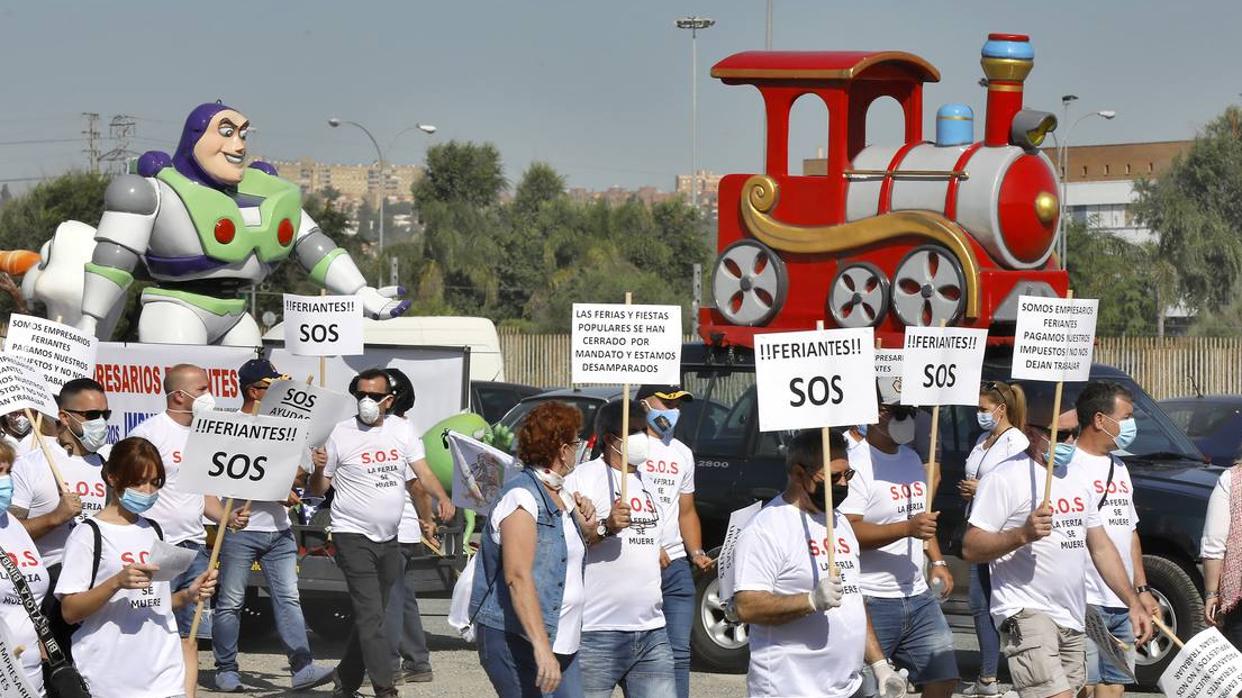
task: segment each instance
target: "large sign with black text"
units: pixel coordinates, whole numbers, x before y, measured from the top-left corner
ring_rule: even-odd
[[[754,335],[760,431],[771,431],[873,423],[878,419],[876,392],[874,335],[871,327],[764,334]]]

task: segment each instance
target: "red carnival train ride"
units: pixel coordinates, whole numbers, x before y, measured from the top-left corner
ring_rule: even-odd
[[[990,329],[989,342],[1011,343],[1018,296],[1065,296],[1069,279],[1052,258],[1059,217],[1057,172],[1038,146],[1057,123],[1053,114],[1023,109],[1022,90],[1035,58],[1027,35],[991,34],[981,51],[988,92],[984,139],[974,143],[971,109],[963,105],[945,105],[938,112],[936,141],[923,141],[923,83],[939,81],[938,70],[922,58],[906,52],[744,52],[727,57],[712,68],[712,75],[725,83],[754,85],[762,95],[767,123],[765,173],[724,176],[719,189],[718,254],[711,283],[714,306],[700,311],[700,333],[707,344],[751,346],[755,333],[809,329],[822,319],[827,327],[873,327],[885,346],[901,346],[905,326],[949,325]],[[806,176],[788,173],[789,119],[794,101],[807,93],[822,99],[829,113],[826,175]],[[904,144],[867,146],[866,119],[870,104],[884,96],[897,100],[904,115]]]

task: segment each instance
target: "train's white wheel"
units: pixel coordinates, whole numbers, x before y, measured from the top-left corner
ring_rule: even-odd
[[[894,310],[902,322],[908,326],[937,326],[941,320],[951,323],[960,317],[965,307],[965,280],[960,264],[947,249],[936,245],[926,245],[913,249],[899,264],[894,275],[892,290],[892,304]]]
[[[887,278],[879,268],[867,262],[858,262],[843,267],[839,270],[830,287],[827,305],[832,317],[838,327],[863,327],[876,325],[884,318],[888,308],[889,283]]]
[[[722,251],[717,260],[713,277],[713,296],[716,308],[727,321],[739,326],[758,326],[769,322],[783,305],[788,284],[786,269],[779,255],[763,244],[746,239],[734,243]]]

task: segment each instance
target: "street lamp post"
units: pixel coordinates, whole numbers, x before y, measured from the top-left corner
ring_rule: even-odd
[[[1116,110],[1100,110],[1083,115],[1074,121],[1066,131],[1065,138],[1058,143],[1058,163],[1061,179],[1061,189],[1059,218],[1058,223],[1061,230],[1060,241],[1060,260],[1062,270],[1067,268],[1068,245],[1066,223],[1065,217],[1067,210],[1068,181],[1069,177],[1068,162],[1069,150],[1071,143],[1072,134],[1077,125],[1087,118],[1098,117],[1108,120],[1114,119],[1117,115]],[[1078,99],[1076,95],[1064,95],[1062,99],[1065,118],[1068,119],[1070,103]]]
[[[716,23],[712,18],[692,16],[678,18],[675,22],[678,29],[690,29],[692,36],[692,63],[691,92],[692,101],[691,110],[691,199],[692,207],[698,213],[697,143],[696,135],[697,121],[697,32],[711,27]]]
[[[379,219],[377,256],[382,260],[384,246],[385,224],[385,206],[387,183],[385,173],[385,161],[382,149],[372,133],[363,125],[355,121],[332,117],[327,120],[330,127],[336,128],[344,124],[355,126],[364,132],[371,141],[376,151],[378,160],[380,192],[379,197]],[[419,123],[400,132],[393,139],[392,143],[395,144],[396,138],[408,131],[416,129],[430,135],[438,129],[433,125]],[[381,269],[378,286],[382,286],[383,273]]]

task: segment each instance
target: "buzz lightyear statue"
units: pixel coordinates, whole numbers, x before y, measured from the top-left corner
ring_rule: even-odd
[[[94,236],[95,245],[91,261],[86,264],[79,329],[92,333],[108,331],[108,317],[123,300],[140,258],[157,285],[142,291],[139,330],[140,342],[260,346],[260,330],[238,294],[243,288],[261,283],[285,259],[293,255],[312,279],[332,294],[358,296],[367,317],[387,320],[405,312],[410,304],[400,287],[370,288],[350,256],[322,232],[302,208],[299,186],[276,177],[274,168],[262,162],[244,166],[249,121],[243,114],[218,102],[199,105],[188,116],[175,154],[150,151],[138,159],[138,173],[116,177],[106,189],[104,213]]]

